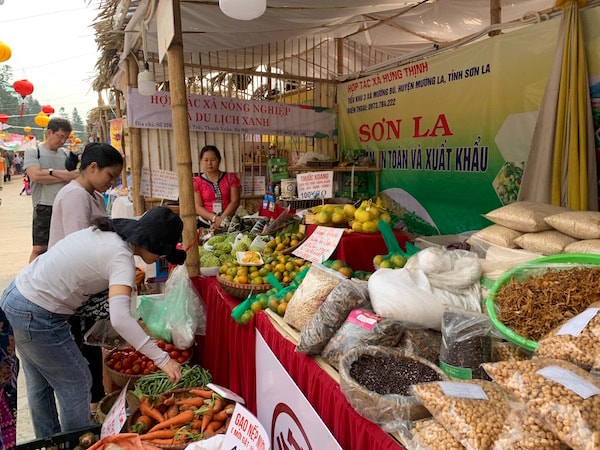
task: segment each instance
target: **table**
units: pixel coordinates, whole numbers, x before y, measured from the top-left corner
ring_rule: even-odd
[[[347,264],[354,270],[374,272],[373,258],[378,255],[384,255],[389,253],[388,249],[381,233],[370,234],[353,232],[353,233],[343,235],[335,251],[329,259],[339,259],[343,261]],[[403,250],[406,250],[406,243],[408,239],[408,235],[401,231],[395,230],[394,233],[398,242]],[[307,225],[307,237],[316,229],[317,225]]]
[[[346,400],[337,382],[320,367],[311,356],[295,352],[295,345],[278,331],[265,312],[258,312],[247,325],[237,324],[231,317],[231,311],[239,302],[224,291],[215,277],[193,277],[192,281],[201,294],[206,304],[207,322],[206,336],[199,340],[201,363],[212,375],[215,383],[229,388],[240,395],[245,399],[247,408],[255,415],[257,410],[256,395],[255,335],[258,330],[278,359],[314,408],[344,450],[401,450],[402,446],[393,438],[376,425],[360,416]]]

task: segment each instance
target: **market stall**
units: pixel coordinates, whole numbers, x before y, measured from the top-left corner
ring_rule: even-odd
[[[256,413],[256,397],[255,336],[258,331],[294,380],[340,444],[346,450],[363,450],[367,448],[375,448],[383,450],[396,450],[402,448],[399,442],[373,423],[360,416],[348,403],[339,388],[339,383],[325,371],[309,356],[295,352],[295,344],[288,340],[276,327],[267,314],[259,314],[249,323],[245,325],[238,324],[231,319],[231,311],[240,302],[224,292],[214,277],[199,277],[194,279],[194,283],[201,293],[206,303],[208,320],[207,331],[203,344],[202,363],[212,374],[216,383],[227,386],[244,398],[249,409]]]

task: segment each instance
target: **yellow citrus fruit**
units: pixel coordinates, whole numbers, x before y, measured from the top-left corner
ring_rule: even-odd
[[[288,302],[284,301],[280,303],[279,304],[277,310],[278,314],[282,316],[284,315],[288,304]]]
[[[352,230],[356,232],[362,232],[362,223],[361,223],[358,221],[354,221],[352,225]]]
[[[331,219],[334,224],[339,225],[347,223],[347,218],[343,210],[338,210],[340,211],[336,211],[332,214]]]
[[[377,223],[374,221],[367,221],[362,224],[362,230],[364,233],[368,233],[372,234],[377,232],[378,230]]]
[[[373,264],[379,266],[380,266],[382,262],[384,259],[384,255],[376,255],[373,259]]]
[[[255,300],[257,301],[252,302],[251,307],[250,309],[255,313],[262,310],[264,308],[259,300]]]
[[[356,207],[352,204],[346,204],[345,206],[344,204],[343,210],[347,217],[349,218],[353,218],[356,210]]]

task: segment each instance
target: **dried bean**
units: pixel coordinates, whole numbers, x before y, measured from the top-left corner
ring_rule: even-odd
[[[600,380],[574,364],[562,360],[536,358],[526,361],[487,363],[483,365],[487,373],[500,385],[523,401],[534,416],[538,419],[563,442],[576,450],[588,450],[597,449],[600,444]],[[566,385],[549,377],[548,371],[565,373],[571,381]],[[590,396],[582,396],[572,389],[585,385]]]
[[[479,386],[487,398],[469,398],[447,394],[440,382],[424,383],[413,386],[412,391],[417,398],[430,412],[439,424],[451,433],[453,437],[466,447],[470,449],[490,449],[500,434],[509,411],[509,404],[511,397],[498,385],[492,382],[484,380],[464,380],[452,382],[457,386],[464,385],[461,391],[466,390],[468,385],[474,385]]]
[[[463,450],[465,447],[459,442],[440,424],[433,419],[426,419],[426,420],[414,422],[413,435],[416,442],[420,448],[425,448],[429,450]]]
[[[350,375],[361,385],[369,390],[382,395],[391,394],[396,394],[405,396],[410,395],[409,388],[415,383],[441,380],[439,374],[430,367],[414,360],[410,359],[387,356],[380,356],[363,354],[356,359],[351,365],[350,370]]]

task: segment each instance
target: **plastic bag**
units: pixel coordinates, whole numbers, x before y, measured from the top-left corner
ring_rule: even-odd
[[[94,324],[84,335],[84,341],[87,345],[103,347],[109,349],[130,345],[114,329],[111,324],[109,319],[99,319]]]
[[[539,347],[535,350],[534,354],[539,357],[563,359],[571,362],[587,370],[592,368],[597,358],[600,358],[600,302],[596,302],[582,312],[558,327],[546,336],[539,340]]]
[[[412,385],[412,392],[418,400],[451,435],[467,448],[474,450],[488,450],[500,434],[511,409],[511,402],[515,399],[494,382],[484,380],[461,380],[423,383]]]
[[[328,295],[342,280],[346,279],[344,275],[321,264],[313,263],[308,270],[307,274],[290,300],[284,314],[284,322],[298,330],[300,330],[316,312]]]
[[[480,364],[491,360],[492,339],[490,334],[492,325],[488,316],[482,313],[470,311],[455,307],[448,307],[444,312],[442,322],[442,340],[439,359],[441,369],[452,378],[463,379],[488,379],[487,375],[480,366]]]
[[[188,349],[194,344],[194,335],[204,335],[206,328],[206,314],[204,304],[195,290],[190,280],[185,266],[175,266],[166,282],[165,292],[164,296],[142,296],[138,308],[141,317],[153,337],[172,342],[178,349]]]
[[[447,379],[435,364],[412,355],[405,355],[400,349],[383,346],[374,346],[368,345],[356,347],[346,353],[340,362],[340,389],[354,409],[362,416],[379,425],[387,432],[393,432],[398,430],[409,421],[431,416],[428,412],[410,392],[411,385],[415,383],[428,382]]]
[[[401,338],[404,331],[404,326],[401,322],[391,319],[385,319],[366,309],[358,308],[351,311],[345,321],[326,345],[321,354],[325,361],[338,370],[340,361],[345,354],[352,349],[361,345],[372,345],[393,347],[397,345]]]
[[[295,351],[316,355],[320,354],[328,342],[342,325],[348,315],[353,309],[370,305],[368,297],[368,287],[367,282],[354,279],[344,280],[332,290],[317,311],[302,328],[299,342]]]
[[[509,362],[484,363],[483,367],[495,382],[507,391],[513,394],[526,404],[528,410],[562,441],[574,449],[594,449],[600,447],[600,423],[597,412],[600,408],[600,380],[588,372],[569,362],[556,359],[534,358],[530,360]]]

